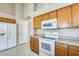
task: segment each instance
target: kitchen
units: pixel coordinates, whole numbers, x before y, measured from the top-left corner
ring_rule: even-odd
[[[0,37],[1,35],[0,40],[5,39],[5,41],[0,41],[1,42],[0,47],[0,55],[11,56],[9,55],[16,56],[79,56],[79,22],[78,17],[79,13],[78,9],[79,11],[79,4],[77,3],[3,3],[5,4],[0,4],[0,25],[1,23],[0,30],[1,28],[0,32],[0,34],[1,32]],[[8,9],[9,8],[11,9]],[[7,33],[4,33],[5,32]]]

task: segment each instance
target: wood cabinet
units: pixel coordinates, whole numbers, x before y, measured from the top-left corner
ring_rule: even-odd
[[[6,22],[6,18],[0,17],[0,22]]]
[[[56,11],[51,11],[53,12],[49,12],[49,19],[56,19],[57,17],[56,18],[57,14],[56,16]]]
[[[38,17],[34,17],[33,26],[34,29],[40,29],[41,27],[42,16],[36,16]]]
[[[72,6],[72,17],[73,23],[73,27],[79,27],[79,4],[75,4],[73,5]]]
[[[15,24],[17,22],[15,21],[17,20],[13,19],[6,18],[6,22],[8,23],[12,23]]]
[[[17,22],[15,21],[17,20],[8,18],[0,17],[0,22],[12,23],[15,24]]]
[[[69,56],[79,56],[79,52],[72,50],[69,51]]]
[[[42,15],[42,20],[49,20],[49,13],[47,13],[45,14]]]
[[[56,48],[55,55],[58,56],[79,56],[79,46],[70,45],[58,42],[56,42]]]
[[[79,46],[75,46],[71,45],[69,47],[69,56],[79,56]]]
[[[58,56],[68,56],[68,46],[66,44],[60,43],[57,42],[56,45],[56,51],[55,55]]]
[[[38,54],[39,54],[39,38],[35,37],[30,37],[30,48],[35,52]]]
[[[71,27],[72,26],[71,21],[71,7],[67,6],[69,7],[62,8],[58,10],[57,9],[57,14],[58,24],[58,28],[64,28]]]
[[[34,38],[34,51],[39,54],[39,39],[38,38]]]
[[[34,46],[33,41],[34,41],[32,36],[31,38],[30,36],[30,48],[33,49],[33,44]]]

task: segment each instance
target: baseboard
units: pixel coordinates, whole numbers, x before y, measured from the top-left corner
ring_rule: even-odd
[[[5,49],[6,50],[1,50],[0,52],[3,52],[11,49],[16,47],[17,46],[13,46],[13,47]]]

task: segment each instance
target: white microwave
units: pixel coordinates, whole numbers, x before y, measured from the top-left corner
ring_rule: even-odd
[[[42,21],[42,29],[56,29],[57,27],[57,19],[52,19],[48,20]]]

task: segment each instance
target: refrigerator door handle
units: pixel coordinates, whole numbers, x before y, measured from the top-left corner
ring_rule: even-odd
[[[0,33],[0,36],[4,36],[6,34],[4,33]]]

